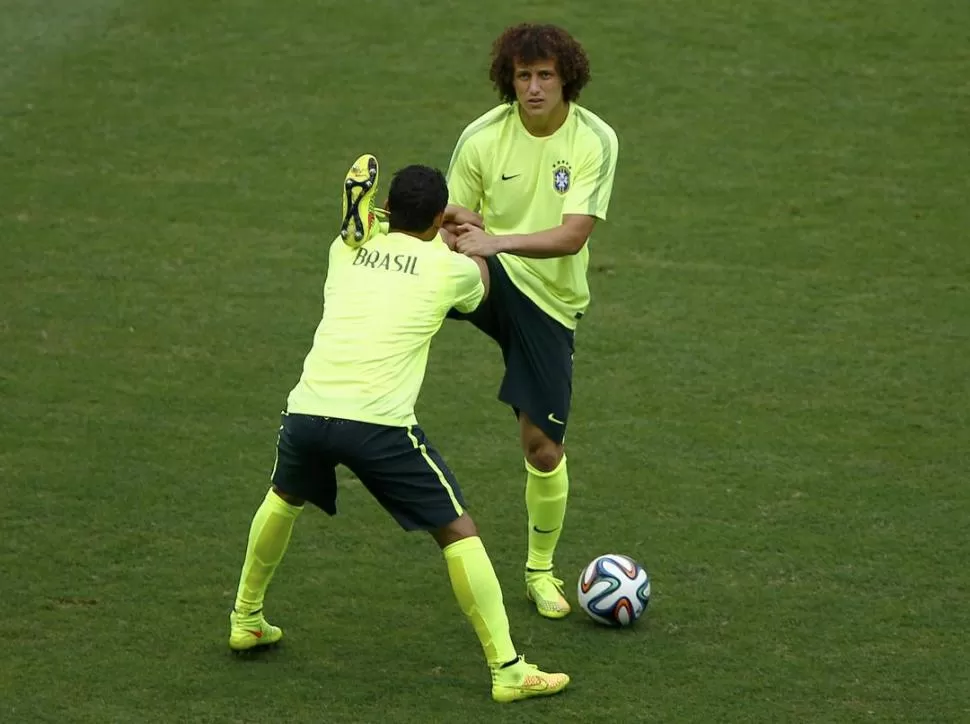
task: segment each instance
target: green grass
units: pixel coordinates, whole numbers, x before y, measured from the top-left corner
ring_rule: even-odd
[[[970,663],[966,651],[969,543],[970,168],[970,6],[956,2],[639,0],[472,4],[435,0],[406,7],[388,0],[367,3],[0,0],[0,399],[0,573],[5,611],[0,628],[0,720],[14,722],[342,722],[661,721],[726,722],[967,721],[970,717]],[[575,683],[564,697],[503,709],[491,703],[476,641],[455,605],[439,555],[427,537],[404,535],[359,486],[346,479],[336,520],[311,510],[302,517],[267,604],[289,634],[285,646],[254,660],[237,661],[225,649],[227,618],[251,516],[265,490],[280,407],[295,381],[320,311],[325,246],[338,215],[337,183],[357,153],[373,150],[390,169],[415,161],[445,165],[461,127],[495,102],[485,74],[489,42],[507,23],[547,18],[572,28],[592,55],[594,81],[582,100],[616,127],[622,148],[610,218],[592,241],[594,304],[579,332],[570,438],[571,502],[558,562],[571,586],[584,562],[611,549],[641,558],[653,575],[655,596],[646,618],[630,632],[602,631],[579,615],[555,624],[530,614],[519,579],[525,542],[521,463],[511,417],[494,399],[501,372],[499,352],[470,327],[448,323],[435,346],[418,417],[459,476],[502,581],[516,640],[533,660],[570,671]]]

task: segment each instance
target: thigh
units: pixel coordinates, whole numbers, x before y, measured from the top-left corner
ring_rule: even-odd
[[[452,522],[462,515],[465,505],[461,490],[454,475],[418,426],[404,428],[358,423],[346,431],[357,439],[352,451],[350,445],[342,446],[349,452],[342,461],[357,476],[372,495],[405,530],[435,530]]]
[[[279,430],[276,459],[271,477],[273,485],[281,491],[311,502],[331,515],[336,514],[336,480],[335,471],[336,461],[332,458],[328,445],[328,418],[307,415],[283,413]]]
[[[498,398],[518,411],[523,411],[554,442],[561,444],[565,435],[571,404],[574,342],[574,333],[541,310],[522,293],[515,305],[515,322],[506,356],[506,368]]]
[[[481,307],[469,315],[454,315],[472,322],[499,343],[505,363],[505,372],[499,391],[499,399],[512,407],[516,412],[525,411],[533,422],[554,442],[561,444],[564,438],[571,404],[574,339],[574,332],[545,313],[512,282],[498,258],[493,256],[487,259],[490,276],[490,294]]]

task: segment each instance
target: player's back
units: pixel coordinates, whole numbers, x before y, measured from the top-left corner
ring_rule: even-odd
[[[472,260],[450,251],[438,238],[426,242],[408,234],[394,233],[374,237],[355,250],[338,239],[331,245],[323,315],[314,337],[313,347],[306,358],[300,382],[289,395],[288,411],[399,426],[414,424],[414,404],[424,378],[430,342],[451,307],[476,307],[484,292],[477,265]]]

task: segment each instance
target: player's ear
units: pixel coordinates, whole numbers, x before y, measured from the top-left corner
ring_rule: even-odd
[[[440,229],[444,224],[445,211],[443,209],[440,213],[435,216],[433,221],[433,225],[435,229]]]
[[[384,210],[389,212],[389,199],[385,199],[385,200],[383,204],[383,208]]]

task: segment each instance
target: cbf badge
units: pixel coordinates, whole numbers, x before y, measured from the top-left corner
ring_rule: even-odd
[[[553,187],[559,194],[563,194],[567,193],[571,185],[571,167],[567,161],[562,160],[556,162],[553,167]]]

